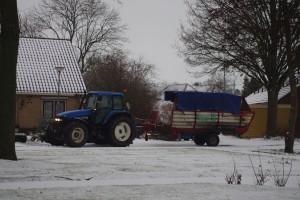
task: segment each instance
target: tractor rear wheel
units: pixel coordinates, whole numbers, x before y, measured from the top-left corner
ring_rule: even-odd
[[[72,147],[80,147],[84,146],[88,138],[88,132],[87,128],[83,123],[79,122],[72,122],[66,126],[64,134],[64,140],[67,146]]]
[[[122,147],[129,146],[132,142],[134,138],[134,127],[132,119],[128,117],[124,116],[114,117],[108,124],[107,127],[107,133],[108,141],[111,146]]]

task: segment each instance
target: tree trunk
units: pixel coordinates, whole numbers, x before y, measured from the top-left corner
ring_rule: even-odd
[[[277,132],[277,113],[278,99],[278,95],[279,91],[273,87],[273,88],[268,91],[268,103],[267,120],[266,135],[268,138],[274,136],[276,136]]]
[[[298,63],[293,63],[291,51],[291,35],[290,16],[291,12],[289,11],[288,6],[287,0],[284,3],[285,7],[284,8],[284,18],[285,16],[284,24],[286,40],[287,62],[288,72],[290,87],[291,107],[289,119],[288,131],[285,136],[285,152],[288,153],[293,153],[294,142],[295,128],[297,116],[298,106],[297,86],[295,74],[295,64],[297,64]]]
[[[297,116],[298,114],[298,100],[296,83],[296,79],[294,73],[294,70],[290,70],[293,72],[292,74],[290,74],[289,78],[291,93],[290,91],[291,103],[291,107],[289,119],[288,132],[285,136],[285,152],[288,153],[293,153],[294,143],[295,129]]]
[[[19,30],[17,10],[17,5],[16,0],[0,0],[0,22],[1,26],[0,39],[0,90],[1,92],[0,105],[0,159],[17,160],[15,149],[15,133],[14,129],[15,127],[16,105],[16,70],[18,51],[19,34]]]

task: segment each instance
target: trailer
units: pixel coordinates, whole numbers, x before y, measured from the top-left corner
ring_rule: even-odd
[[[180,134],[184,133],[193,135],[193,139],[196,145],[200,145],[217,146],[219,143],[219,134],[227,135],[228,134],[242,135],[248,130],[255,114],[250,108],[246,101],[243,97],[225,93],[215,93],[180,91],[165,91],[164,99],[156,109],[152,111],[150,119],[144,120],[139,120],[139,124],[136,128],[145,132],[145,139],[147,140],[154,135],[172,135],[176,138],[180,138]]]

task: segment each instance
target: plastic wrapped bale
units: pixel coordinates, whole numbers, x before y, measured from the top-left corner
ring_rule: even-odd
[[[172,120],[172,113],[173,105],[174,103],[170,101],[163,101],[159,104],[158,109],[158,116],[159,120],[162,124],[169,125],[171,124]]]

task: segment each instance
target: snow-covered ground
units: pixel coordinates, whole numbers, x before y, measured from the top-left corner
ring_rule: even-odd
[[[300,140],[295,140],[295,154],[289,155],[283,153],[284,139],[275,140],[253,139],[249,140],[236,138],[231,136],[221,136],[220,146],[215,147],[197,146],[191,141],[163,141],[151,140],[147,142],[143,140],[136,139],[130,147],[120,148],[88,144],[81,148],[57,147],[38,142],[16,143],[18,161],[0,160],[0,199],[119,199],[222,199],[226,200],[255,199],[271,200],[280,199],[300,199]],[[292,170],[288,181],[285,187],[275,187],[273,177],[269,176],[269,181],[262,186],[256,185],[253,171],[249,155],[256,169],[259,165],[259,156],[264,170],[270,170],[271,175],[275,173],[275,168],[282,173],[282,158],[292,160]],[[242,175],[242,185],[229,185],[225,180],[226,174],[232,174],[234,169],[234,162],[238,172]],[[285,176],[288,172],[291,164],[285,164]]]

